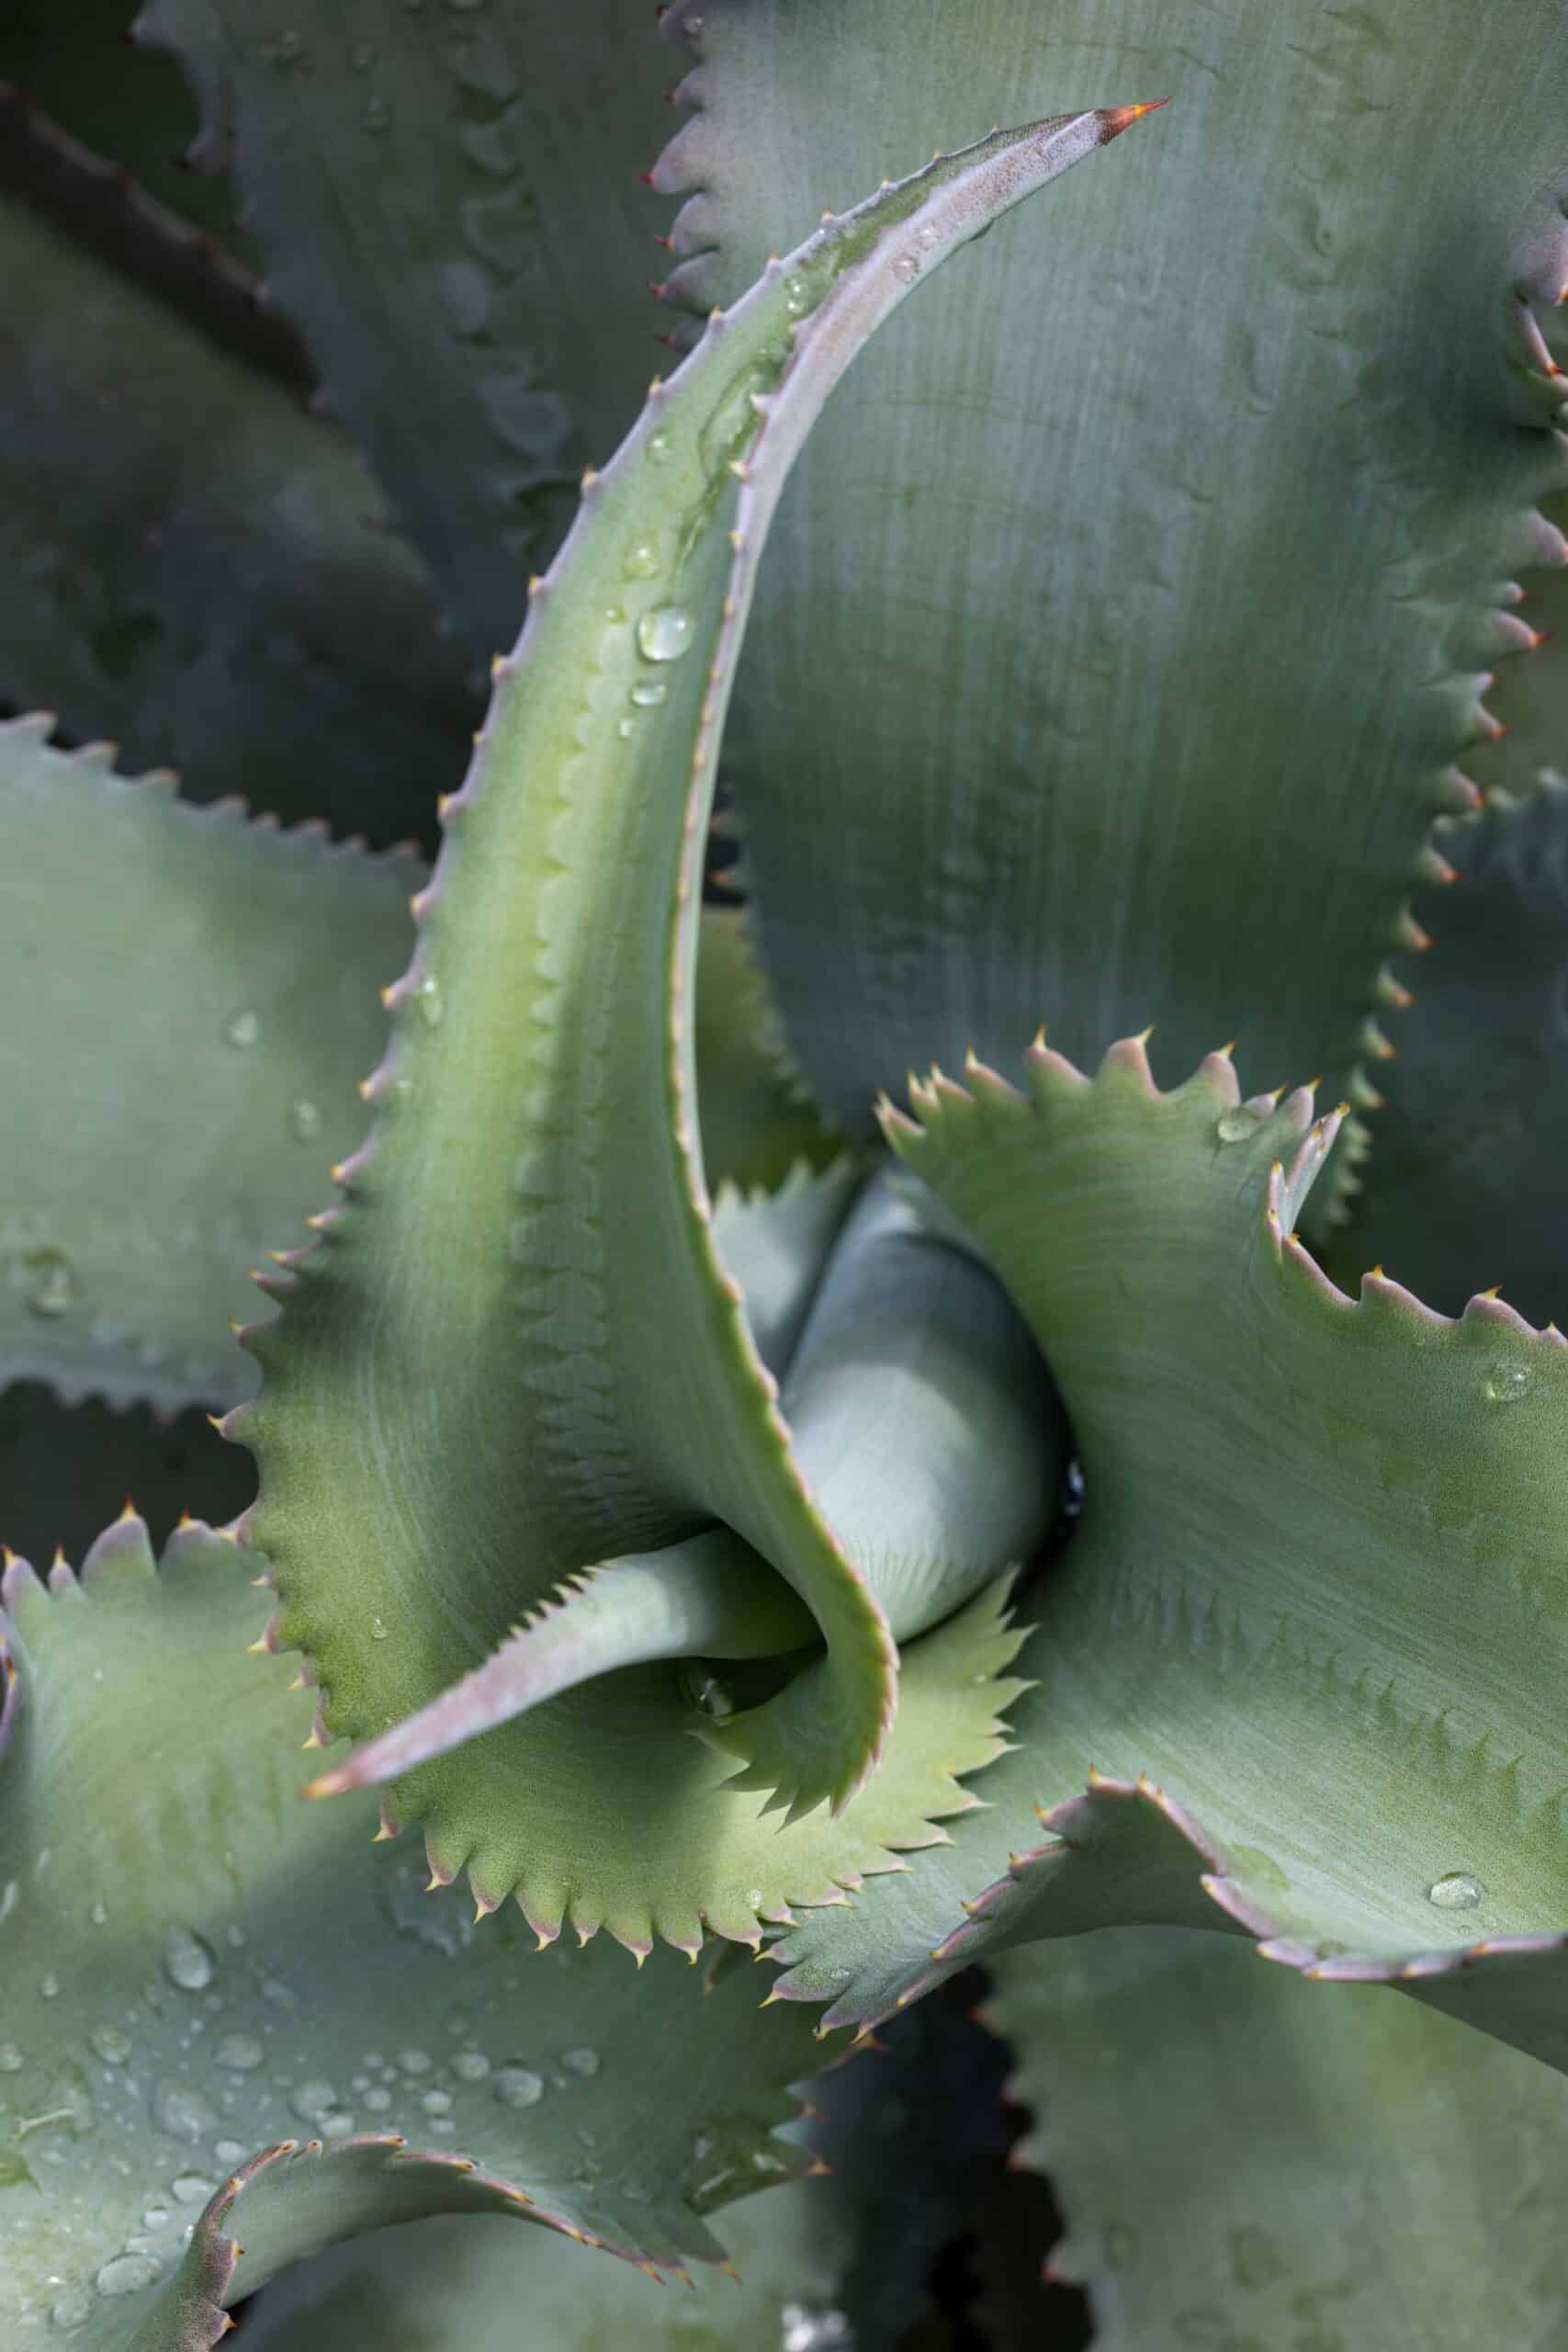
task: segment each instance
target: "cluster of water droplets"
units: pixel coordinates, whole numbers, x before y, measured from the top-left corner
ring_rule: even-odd
[[[178,2265],[203,2209],[243,2159],[276,2140],[398,2132],[415,2148],[494,2143],[522,2148],[500,2117],[581,2094],[602,2075],[602,2052],[585,2042],[532,2047],[505,2022],[526,2005],[526,1971],[552,1965],[520,1949],[512,1976],[489,1975],[472,2006],[448,2007],[435,2037],[365,2052],[329,2072],[319,2046],[299,2052],[310,2011],[302,1996],[253,1956],[237,1925],[214,1939],[177,1923],[163,1939],[155,1980],[85,2030],[78,2056],[57,2048],[33,2061],[23,2039],[0,2041],[0,2200],[14,2188],[38,2200],[39,2285],[18,2301],[0,2290],[0,2312],[35,2335],[85,2329],[102,2304],[153,2287]],[[413,1864],[397,1862],[383,1880],[382,1905],[397,1931],[447,1958],[466,1952],[475,1928],[453,1905],[431,1905]],[[570,2123],[575,2180],[586,2188],[605,2169],[593,2131]],[[118,2201],[129,2223],[106,2244],[104,2216]],[[17,2209],[0,2202],[0,2221],[14,2228]],[[635,2203],[648,2194],[630,2179],[623,2191]],[[51,1979],[39,1989],[49,1998],[61,1989]],[[109,1924],[100,1903],[91,1924]],[[579,1965],[572,1951],[556,1964]]]

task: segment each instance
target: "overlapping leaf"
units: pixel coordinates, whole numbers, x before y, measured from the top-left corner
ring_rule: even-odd
[[[1143,2352],[1164,2345],[1297,2351],[1550,2352],[1568,2323],[1568,2265],[1556,2185],[1568,2115],[1568,2086],[1542,2065],[1368,1987],[1306,1985],[1215,1937],[1123,1929],[1002,1958],[987,2015],[1017,2052],[1011,2094],[1033,2111],[1021,2154],[1048,2173],[1066,2212],[1067,2236],[1052,2253],[1052,2275],[1088,2284],[1098,2352]]]
[[[333,1160],[364,1128],[356,1085],[381,1049],[386,1021],[374,991],[408,953],[407,894],[420,869],[406,854],[370,857],[310,826],[285,832],[226,806],[200,808],[176,798],[167,773],[132,782],[113,774],[107,748],[67,755],[50,749],[45,718],[0,724],[0,816],[6,845],[0,909],[13,982],[0,1039],[6,1140],[0,1193],[0,1371],[6,1379],[47,1378],[63,1394],[157,1404],[230,1403],[253,1385],[254,1368],[233,1345],[226,1320],[255,1306],[245,1271],[298,1238],[300,1221],[321,1201]]]
[[[701,2215],[734,2194],[799,2170],[801,2154],[772,2139],[811,2046],[804,2019],[758,2011],[756,1982],[744,1965],[707,1977],[661,1952],[640,1976],[609,1949],[537,1958],[517,1913],[476,1926],[455,1896],[425,1893],[423,1868],[372,1846],[363,1805],[310,1809],[295,1801],[310,1697],[285,1692],[279,1666],[243,1655],[258,1559],[197,1524],[178,1531],[155,1571],[141,1522],[125,1518],[96,1544],[78,1582],[62,1566],[47,1590],[17,1562],[5,1580],[6,1721],[0,1817],[0,2316],[8,2347],[67,2341],[182,2352],[217,2341],[223,2310],[288,2262],[356,2232],[435,2211],[517,2213],[660,2267],[721,2252]]]
[[[873,1093],[931,1057],[1015,1057],[1046,1011],[1074,1055],[1157,1019],[1172,1080],[1214,1041],[1240,1033],[1263,1082],[1319,1070],[1362,1105],[1372,1091],[1350,1074],[1398,994],[1379,967],[1415,934],[1402,913],[1434,812],[1468,797],[1459,763],[1493,731],[1480,695],[1501,659],[1558,665],[1513,615],[1517,585],[1563,549],[1537,503],[1562,478],[1551,398],[1530,404],[1523,382],[1568,271],[1559,197],[1568,183],[1568,63],[1556,0],[1525,0],[1501,40],[1480,40],[1466,0],[1218,7],[1210,0],[1066,0],[1045,12],[931,0],[686,0],[666,21],[688,53],[691,115],[655,173],[658,186],[687,196],[669,296],[704,312],[802,232],[813,208],[950,135],[953,90],[1008,120],[1132,82],[1175,94],[1159,132],[1064,191],[1060,241],[1005,224],[933,293],[922,331],[885,337],[807,453],[781,519],[731,729],[731,760],[765,952],[807,1075],[847,1126],[865,1125]],[[863,691],[834,691],[850,644]]]
[[[0,269],[7,292],[0,326],[0,694],[20,707],[53,707],[73,740],[115,739],[131,767],[175,763],[199,799],[238,790],[295,821],[326,816],[339,831],[363,830],[378,846],[433,827],[434,799],[454,774],[472,722],[466,662],[435,636],[435,611],[421,565],[390,534],[378,492],[339,435],[303,413],[297,394],[225,350],[182,315],[9,194],[0,198]]]
[[[273,298],[299,322],[321,368],[327,398],[364,447],[476,651],[485,657],[514,636],[526,575],[543,564],[567,525],[584,459],[605,458],[629,425],[648,368],[647,279],[661,220],[639,181],[663,127],[659,96],[669,73],[640,6],[536,12],[362,0],[305,13],[281,0],[153,0],[138,22],[139,39],[177,48],[214,133],[230,148],[250,224],[269,255]]]

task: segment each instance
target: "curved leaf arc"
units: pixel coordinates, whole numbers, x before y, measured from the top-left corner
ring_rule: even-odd
[[[1141,1042],[1114,1047],[1092,1080],[1040,1046],[1021,1092],[976,1065],[963,1086],[916,1087],[913,1119],[887,1114],[894,1146],[989,1253],[1053,1363],[1086,1464],[1087,1505],[1073,1542],[1033,1602],[1040,1626],[1021,1664],[1038,1679],[1011,1717],[1016,1747],[989,1777],[990,1820],[964,1826],[919,1884],[868,1898],[861,1919],[808,1922],[781,1949],[802,1998],[834,1993],[833,2022],[863,2020],[995,1945],[1136,1921],[1235,1923],[1272,1959],[1318,1977],[1386,1980],[1561,2067],[1568,2061],[1560,2012],[1568,1904],[1559,1795],[1568,1778],[1551,1663],[1562,1644],[1568,1343],[1483,1295],[1450,1322],[1383,1278],[1368,1277],[1355,1303],[1327,1282],[1293,1230],[1337,1123],[1311,1119],[1306,1093],[1242,1102],[1228,1059],[1216,1055],[1170,1094],[1154,1089]]]
[[[520,1608],[586,1565],[677,1541],[718,1518],[796,1587],[824,1631],[829,1655],[773,1786],[792,1814],[847,1804],[887,1749],[897,1659],[884,1612],[806,1492],[736,1285],[717,1256],[696,1140],[691,1008],[704,841],[718,729],[768,515],[795,448],[860,344],[950,250],[1148,109],[1126,107],[997,135],[829,222],[709,332],[604,475],[585,478],[582,512],[549,575],[536,582],[517,656],[497,665],[495,699],[465,788],[444,807],[448,842],[419,915],[416,960],[393,990],[394,1046],[368,1089],[378,1116],[370,1145],[340,1170],[348,1202],[319,1221],[325,1247],[298,1257],[283,1321],[248,1335],[266,1375],[263,1399],[231,1420],[262,1464],[254,1536],[276,1566],[279,1641],[307,1649],[334,1729],[377,1733],[452,1684],[504,1635]],[[547,1933],[567,1915],[642,1947],[654,1928],[688,1942],[703,1918],[739,1934],[823,1880],[784,1850],[662,1919],[646,1857],[669,1846],[673,1815],[603,1879],[610,1829],[591,1861],[538,1816],[544,1788],[603,1786],[635,1714],[686,1733],[653,1672],[600,1700],[553,1702],[529,1740],[498,1729],[450,1772],[424,1765],[398,1800],[423,1818],[446,1869],[464,1866],[490,1900],[515,1888]],[[996,1695],[976,1691],[958,1712],[965,1732],[915,1767],[948,1792],[961,1758],[993,1754]],[[924,1840],[931,1815],[886,1808],[896,1773],[867,1816],[875,1847]],[[691,1761],[653,1771],[647,1797],[662,1809],[691,1783]],[[945,1628],[961,1649],[990,1603]],[[502,1792],[518,1772],[536,1795],[522,1810]],[[462,1492],[451,1495],[443,1465],[462,1462]],[[473,1777],[485,1752],[500,1786]]]

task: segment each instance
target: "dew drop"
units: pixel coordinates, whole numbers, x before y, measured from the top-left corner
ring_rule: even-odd
[[[363,120],[365,129],[375,135],[383,132],[389,127],[392,119],[390,107],[383,96],[377,95],[369,98],[364,110]]]
[[[702,2215],[750,2189],[760,2188],[788,2177],[793,2167],[793,2154],[763,2127],[741,2117],[720,2120],[696,2137],[684,2185],[685,2199],[694,2211]]]
[[[447,2091],[438,2088],[432,2088],[423,2094],[421,2102],[423,2111],[433,2116],[448,2114],[454,2103],[452,2095]]]
[[[657,429],[649,435],[647,445],[647,454],[651,462],[657,465],[662,465],[669,462],[673,454],[673,444],[669,434],[661,429]]]
[[[243,2160],[245,2151],[242,2143],[230,2139],[220,2139],[214,2144],[214,2154],[220,2163],[231,2165]]]
[[[1522,1364],[1496,1362],[1489,1367],[1483,1382],[1483,1393],[1488,1402],[1499,1405],[1508,1405],[1519,1402],[1528,1395],[1530,1385],[1530,1373]]]
[[[810,289],[807,280],[796,272],[784,278],[783,290],[785,308],[791,316],[799,316],[805,312],[810,302]]]
[[[1427,1898],[1434,1905],[1446,1910],[1470,1910],[1477,1908],[1485,1899],[1486,1890],[1481,1882],[1468,1872],[1453,1871],[1445,1874],[1431,1883],[1427,1891]]]
[[[383,1642],[389,1638],[389,1629],[384,1621],[379,1615],[373,1615],[370,1621],[369,1629],[371,1639],[376,1642]]]
[[[311,1101],[301,1097],[292,1104],[289,1115],[289,1128],[296,1139],[304,1143],[311,1143],[319,1138],[322,1126],[322,1117],[319,1107]]]
[[[143,2228],[151,2232],[155,2232],[166,2226],[170,2217],[168,2210],[162,2206],[152,2206],[145,2210],[142,2215]]]
[[[675,605],[664,605],[651,608],[639,618],[637,629],[637,644],[645,659],[657,662],[669,662],[680,659],[689,648],[693,634],[691,616]]]
[[[20,2071],[24,2064],[22,2052],[14,2041],[0,2042],[0,2074],[13,2074]]]
[[[202,2094],[190,2086],[167,2078],[154,2087],[149,2102],[153,2121],[169,2135],[195,2143],[204,2138],[216,2125],[217,2118]]]
[[[403,2051],[399,2054],[398,2064],[403,2073],[412,2076],[421,2075],[430,2071],[433,2062],[429,2053],[418,2047]]]
[[[337,2105],[337,2094],[332,2084],[318,2080],[309,2080],[297,2087],[291,2095],[289,2102],[292,2111],[301,2120],[308,2122],[317,2122]]]
[[[484,2080],[491,2073],[491,2062],[483,2052],[476,2050],[467,2050],[457,2054],[452,2063],[454,2072],[462,2081],[476,2082]]]
[[[351,2113],[341,2110],[334,2110],[319,2119],[319,2129],[323,2135],[330,2138],[349,2136],[354,2131],[355,2120]]]
[[[47,2000],[53,1999],[58,1996],[60,1988],[58,1976],[52,1972],[49,1972],[40,1979],[39,1990],[41,1997]]]
[[[129,2036],[121,2030],[111,2026],[99,2026],[90,2031],[88,2039],[93,2051],[105,2064],[117,2066],[125,2064],[131,2055],[132,2044]]]
[[[728,1688],[720,1678],[698,1667],[683,1665],[679,1671],[678,1679],[681,1696],[685,1704],[714,1720],[723,1720],[734,1712],[734,1700]]]
[[[161,2265],[152,2257],[144,2254],[124,2253],[107,2262],[97,2272],[96,2282],[99,2293],[105,2297],[113,2298],[139,2291],[153,2284],[161,2275]]]
[[[364,2105],[374,2113],[383,2113],[391,2106],[391,2094],[383,2087],[375,2087],[365,2093]]]
[[[829,2347],[838,2347],[840,2352],[852,2352],[853,2337],[851,2324],[843,2311],[795,2301],[785,2301],[780,2311],[780,2352],[829,2352]]]
[[[172,2192],[176,2201],[183,2205],[204,2204],[216,2193],[217,2184],[196,2173],[181,2173],[172,2182]]]
[[[638,680],[630,689],[629,700],[640,708],[657,707],[664,703],[667,697],[668,688],[662,680]]]
[[[235,2032],[225,2036],[217,2046],[215,2059],[220,2066],[233,2073],[252,2073],[264,2063],[265,2052],[260,2041],[250,2034]]]
[[[639,537],[629,544],[623,560],[623,573],[628,579],[645,579],[656,576],[660,569],[660,550],[656,541],[648,537]]]
[[[214,1954],[202,1939],[187,1928],[175,1928],[165,1936],[162,1951],[162,1962],[164,1974],[176,1988],[193,1992],[204,1990],[212,1981],[215,1969]]]
[[[509,2064],[496,2070],[492,2085],[492,2094],[497,2100],[509,2107],[516,2109],[531,2107],[541,2099],[545,2086],[542,2078],[535,2072],[520,2065]]]
[[[92,1925],[101,1927],[107,1924],[109,1915],[107,1905],[100,1899],[92,1904],[89,1917]]]
[[[73,2329],[85,2324],[92,2314],[92,2301],[85,2290],[79,2288],[68,2288],[56,2296],[51,2308],[51,2319],[53,2325],[63,2331]]]
[[[438,1026],[442,1019],[445,1007],[440,983],[433,974],[426,974],[411,991],[411,999],[425,1025],[432,1028]]]
[[[247,1008],[235,1012],[223,1023],[220,1035],[223,1042],[236,1050],[249,1050],[258,1043],[262,1031],[260,1016],[254,1010]]]
[[[570,2071],[584,2079],[592,2079],[599,2074],[601,2064],[600,2055],[593,2047],[581,2046],[563,2052],[561,2063]]]
[[[930,222],[918,231],[917,243],[928,251],[933,248],[940,243],[941,233],[937,227]]]
[[[46,1246],[20,1251],[10,1261],[13,1283],[23,1291],[28,1311],[45,1319],[54,1319],[67,1313],[77,1301],[76,1274],[70,1260],[58,1249]]]
[[[1263,1122],[1262,1115],[1242,1105],[1237,1105],[1222,1114],[1216,1124],[1216,1135],[1221,1142],[1230,1144],[1245,1142],[1256,1135]]]
[[[616,731],[619,740],[630,740],[636,731],[636,722],[630,716],[625,716],[617,721]]]
[[[892,265],[894,274],[903,284],[912,284],[919,275],[921,267],[919,256],[916,253],[907,251],[896,256]]]

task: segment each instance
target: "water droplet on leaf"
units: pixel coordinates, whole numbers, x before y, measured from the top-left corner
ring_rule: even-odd
[[[289,1116],[290,1130],[298,1141],[307,1143],[315,1142],[321,1133],[322,1122],[321,1111],[313,1102],[301,1098],[293,1102]]]
[[[1444,1910],[1470,1910],[1477,1907],[1485,1900],[1485,1888],[1482,1883],[1467,1872],[1453,1871],[1438,1878],[1427,1890],[1428,1901]]]
[[[1237,1105],[1222,1114],[1216,1124],[1216,1135],[1221,1142],[1230,1144],[1245,1142],[1255,1136],[1264,1121],[1263,1115],[1242,1105]]]
[[[179,2203],[186,2205],[206,2203],[216,2191],[217,2184],[195,2173],[181,2173],[172,2183],[173,2195]]]
[[[29,1312],[51,1320],[66,1314],[77,1301],[75,1272],[69,1259],[61,1250],[45,1246],[17,1252],[11,1262],[11,1279],[23,1291]]]
[[[1489,1367],[1483,1382],[1483,1393],[1488,1402],[1502,1405],[1518,1403],[1528,1395],[1530,1385],[1530,1373],[1524,1365],[1498,1361]]]
[[[250,2034],[236,2032],[225,2036],[217,2046],[215,2056],[219,2065],[231,2072],[245,2073],[254,2071],[263,2064],[265,2053],[261,2042]]]
[[[444,1012],[444,1000],[440,984],[434,974],[425,974],[412,991],[412,1000],[424,1024],[433,1028],[439,1025]]]
[[[649,435],[647,445],[647,453],[651,462],[660,465],[667,464],[673,454],[673,445],[670,435],[662,429],[657,429]]]
[[[126,2064],[131,2054],[132,2045],[129,2035],[113,2026],[99,2026],[89,2032],[89,2042],[96,2054],[106,2064],[118,2066]]]
[[[22,2052],[14,2041],[0,2042],[0,2073],[8,2074],[19,2072],[24,2064]]]
[[[921,265],[919,254],[907,251],[897,255],[893,263],[894,275],[904,284],[911,284],[919,274]]]
[[[164,1972],[172,1984],[183,1991],[202,1991],[212,1982],[215,1970],[214,1955],[204,1940],[188,1928],[177,1928],[169,1931],[164,1941],[162,1958]]]
[[[656,662],[669,662],[680,659],[689,648],[693,635],[693,625],[690,616],[677,605],[663,605],[650,609],[640,617],[637,629],[637,644],[645,659]]]
[[[660,559],[657,542],[651,538],[641,537],[630,543],[624,557],[623,571],[627,579],[645,579],[656,576],[660,569]]]
[[[537,2103],[543,2095],[544,2086],[542,2078],[530,2069],[517,2064],[507,2064],[496,2070],[492,2084],[492,2094],[499,2102],[513,2108],[526,2108]]]
[[[728,2118],[714,2122],[694,2141],[694,2156],[683,2185],[686,2202],[697,2214],[705,2214],[746,2191],[790,2177],[798,2159],[762,2126],[744,2118]]]
[[[153,2284],[161,2275],[161,2265],[152,2256],[142,2254],[126,2253],[112,2258],[98,2270],[96,2282],[100,2295],[112,2298],[138,2291]]]
[[[288,2104],[296,2116],[306,2122],[317,2122],[337,2104],[337,2092],[330,2083],[318,2080],[309,2080],[294,2089]]]
[[[656,707],[664,703],[667,697],[668,688],[663,680],[639,680],[631,687],[629,697],[634,704],[642,708]]]
[[[237,1050],[249,1050],[258,1043],[262,1033],[260,1015],[253,1009],[246,1008],[235,1012],[224,1023],[220,1032],[223,1043]]]
[[[599,2053],[594,2048],[581,2046],[563,2052],[561,2063],[570,2071],[584,2079],[592,2079],[599,2074],[601,2063]]]
[[[169,2078],[155,2086],[149,2105],[153,2121],[172,2137],[195,2143],[202,2139],[216,2127],[217,2117],[202,2094],[192,2086]]]

